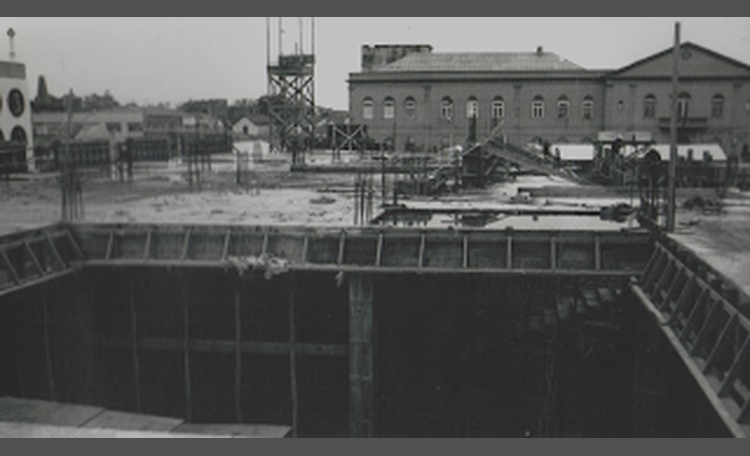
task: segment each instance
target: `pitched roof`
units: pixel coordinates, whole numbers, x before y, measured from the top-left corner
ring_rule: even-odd
[[[688,41],[687,41],[680,44],[680,49],[696,50],[707,54],[715,58],[723,61],[731,65],[748,70],[750,70],[750,65],[735,59],[729,57],[712,50]],[[638,60],[619,69],[612,72],[611,75],[618,75],[626,72],[632,69],[668,55],[673,52],[673,46],[666,49]]]
[[[482,72],[547,71],[584,70],[581,66],[562,58],[556,54],[547,52],[538,53],[534,52],[520,53],[502,52],[504,53],[416,53],[408,55],[390,64],[374,68],[374,72],[428,72],[433,71],[444,72],[448,71],[461,72]]]

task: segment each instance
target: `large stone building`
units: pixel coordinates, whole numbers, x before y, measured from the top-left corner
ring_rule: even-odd
[[[429,45],[362,47],[362,70],[349,76],[350,111],[353,122],[367,125],[370,136],[377,142],[394,143],[398,149],[409,148],[425,150],[466,142],[471,118],[476,114],[477,134],[481,138],[493,133],[504,135],[507,141],[520,145],[532,142],[568,143],[592,142],[602,131],[649,133],[657,143],[668,141],[673,57],[671,48],[615,70],[588,70],[543,49],[525,53],[434,53]],[[684,43],[679,51],[679,107],[681,115],[679,137],[680,143],[719,143],[730,154],[741,154],[750,160],[750,66],[692,43]]]

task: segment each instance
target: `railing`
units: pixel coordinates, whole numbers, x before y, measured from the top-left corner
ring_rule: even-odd
[[[747,437],[750,433],[750,320],[737,309],[725,295],[664,246],[657,243],[656,248],[638,284],[631,286],[634,292],[657,318],[664,332],[726,424],[736,437]]]

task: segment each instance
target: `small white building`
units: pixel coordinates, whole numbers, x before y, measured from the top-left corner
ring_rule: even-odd
[[[239,135],[247,137],[267,137],[269,133],[268,120],[262,116],[243,116],[233,124],[232,131],[235,135]]]

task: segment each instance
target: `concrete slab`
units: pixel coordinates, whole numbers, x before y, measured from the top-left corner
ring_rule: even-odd
[[[235,436],[261,438],[283,438],[289,435],[292,429],[290,426],[272,425],[252,425],[230,424],[182,424],[173,431],[175,433],[200,434],[230,436]]]
[[[224,435],[194,434],[147,431],[138,431],[107,429],[95,429],[48,425],[44,424],[11,422],[0,422],[0,438],[229,438],[232,436]]]
[[[172,431],[183,423],[182,419],[135,414],[123,412],[111,411],[107,410],[85,423],[82,427],[90,429],[99,428],[104,428],[124,430],[143,431],[168,432]]]
[[[98,415],[104,412],[103,408],[78,405],[62,404],[38,400],[3,397],[0,400],[0,421],[10,422],[41,423],[53,425],[76,427],[81,426]]]

